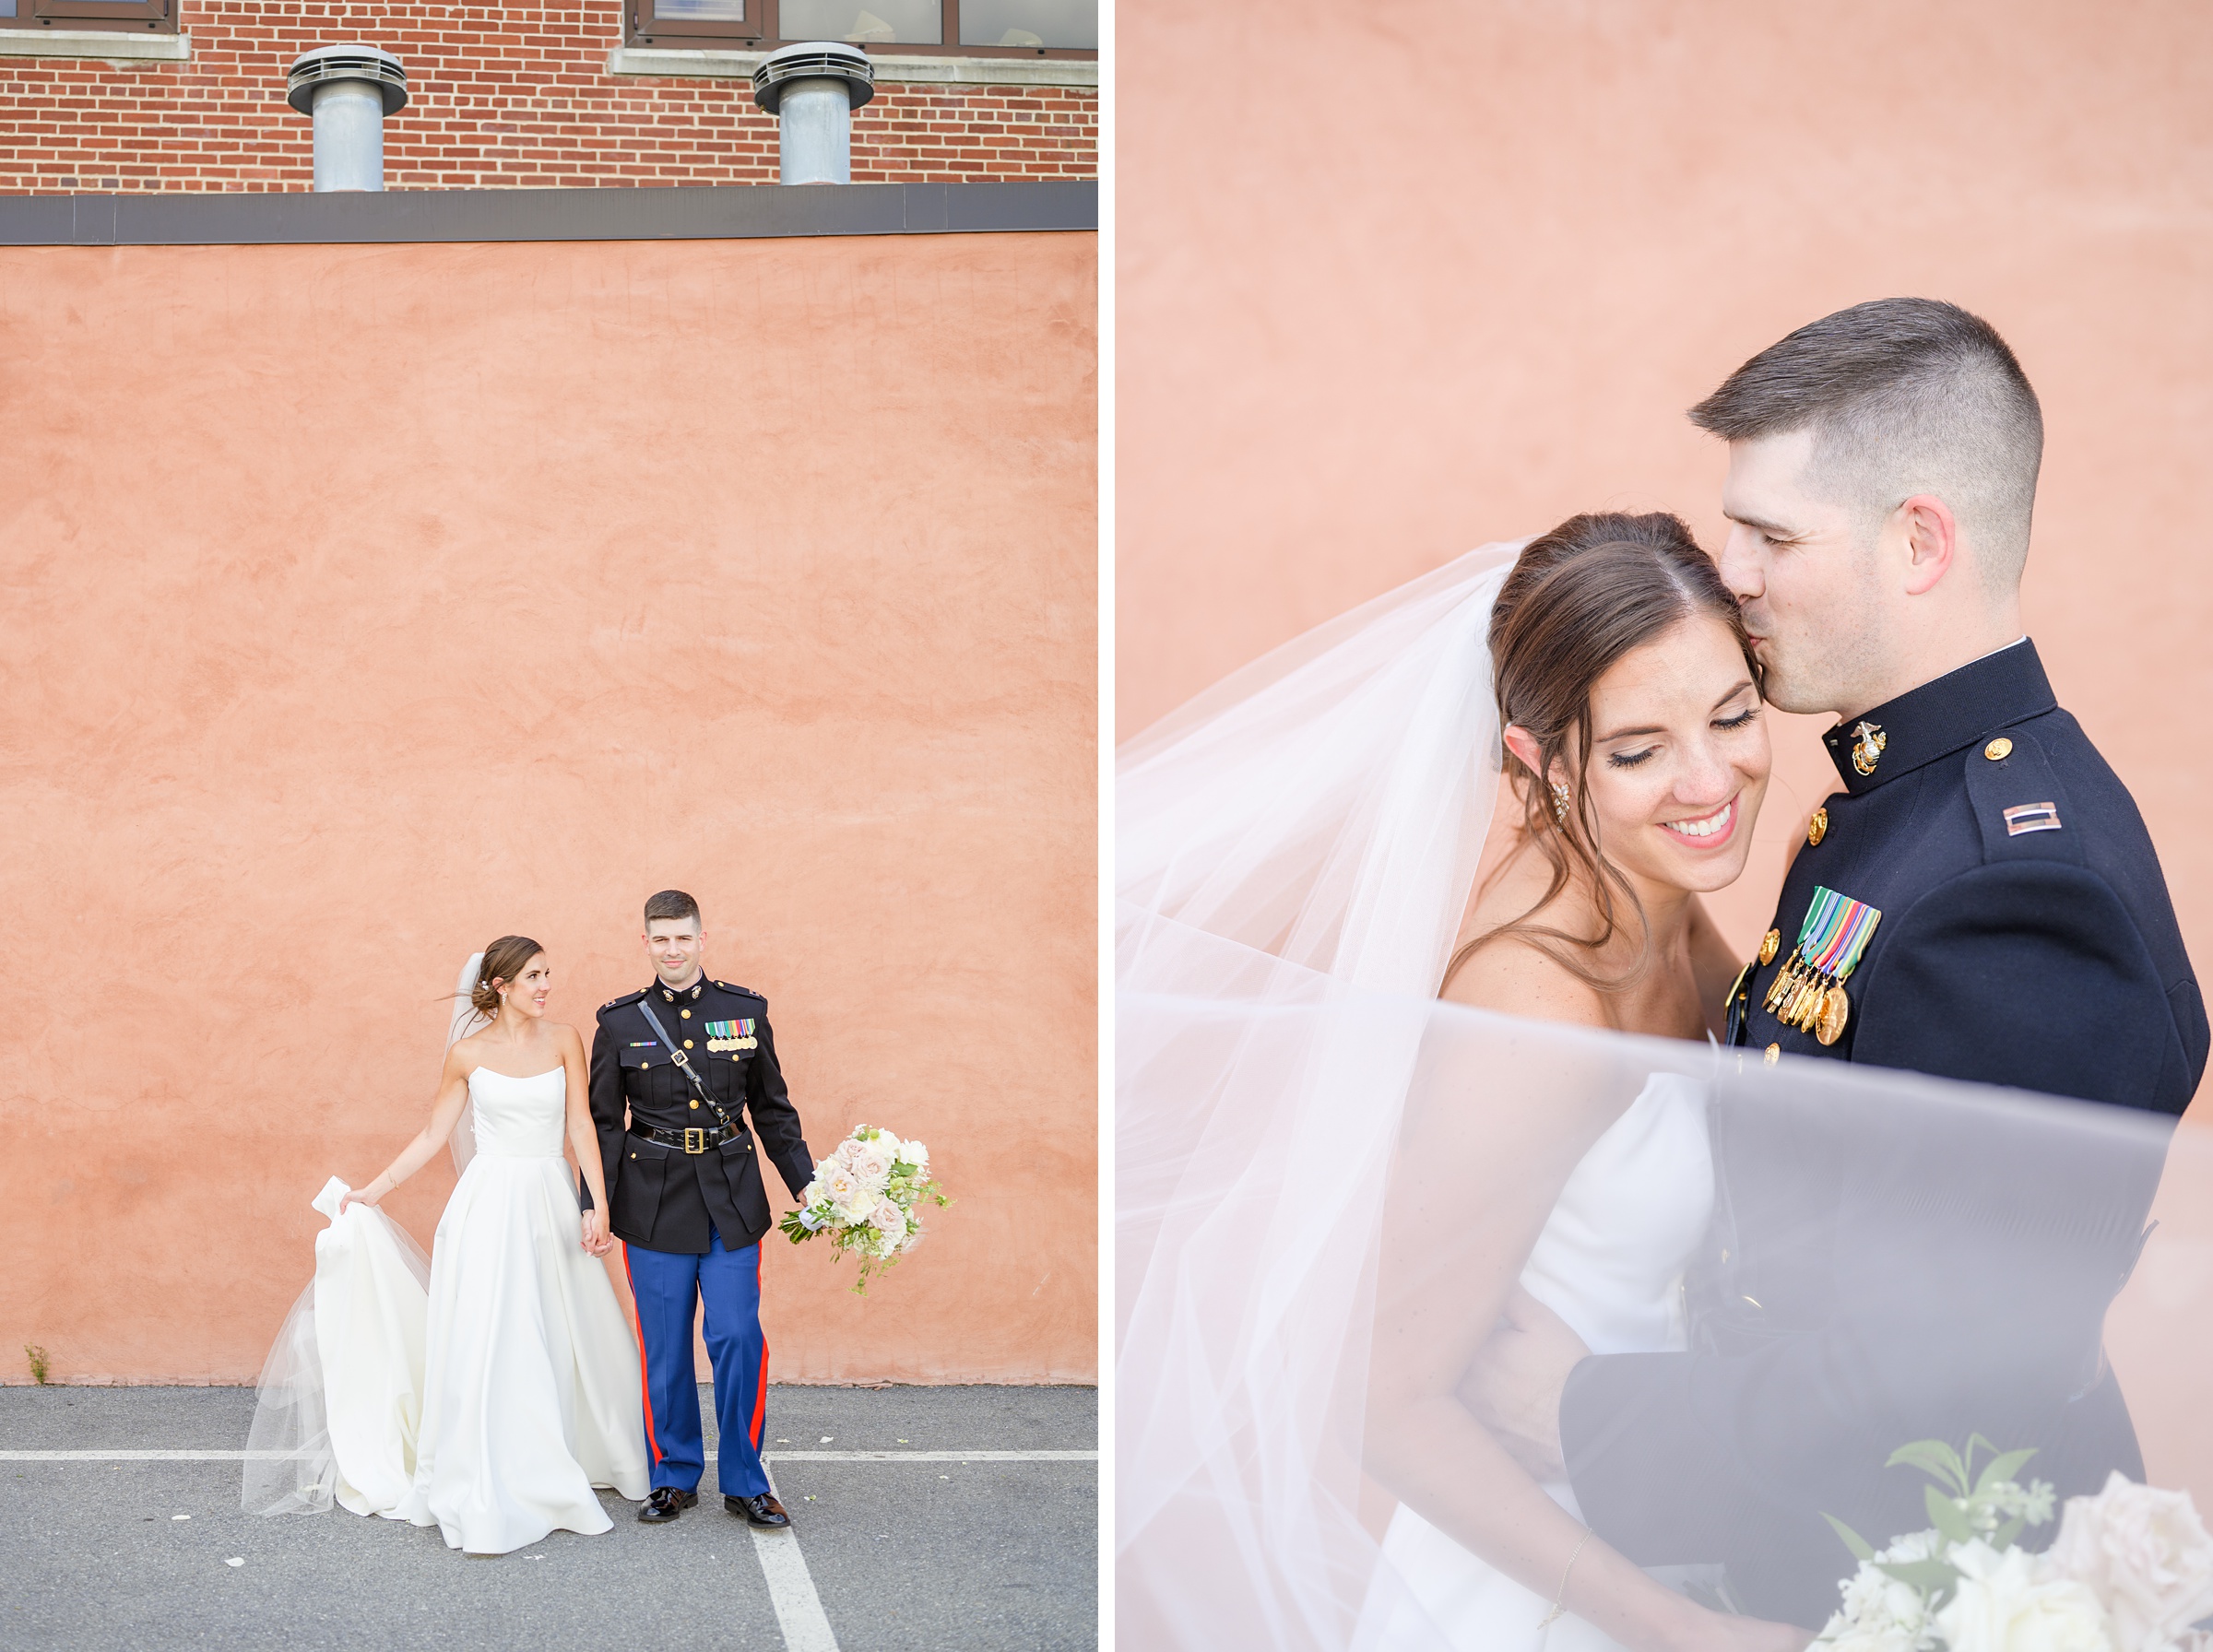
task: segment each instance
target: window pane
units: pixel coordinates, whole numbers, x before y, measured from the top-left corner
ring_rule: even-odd
[[[657,24],[678,19],[717,22],[740,22],[746,20],[745,0],[653,0],[652,14]]]
[[[961,44],[976,46],[1017,46],[1097,50],[1097,0],[963,0],[961,10]]]
[[[823,40],[858,42],[937,44],[942,41],[940,0],[783,0],[778,14],[778,32],[785,41]]]

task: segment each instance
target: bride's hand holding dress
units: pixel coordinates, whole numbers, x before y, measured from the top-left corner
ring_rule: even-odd
[[[354,1512],[439,1528],[447,1546],[479,1554],[507,1553],[561,1529],[591,1535],[611,1528],[596,1487],[638,1501],[649,1490],[636,1341],[598,1257],[609,1248],[603,1166],[591,1120],[584,1044],[574,1028],[544,1020],[551,968],[533,940],[506,936],[473,961],[464,992],[483,1029],[450,1044],[428,1124],[374,1179],[350,1197],[318,1203],[334,1220],[317,1242],[317,1278],[266,1370],[254,1431],[287,1445],[288,1473],[265,1485],[248,1472],[244,1504],[256,1512],[327,1509],[334,1498]],[[401,1243],[396,1228],[370,1207],[418,1170],[452,1138],[465,1166],[441,1217],[428,1270],[372,1265]],[[582,1213],[563,1143],[573,1151],[597,1209]]]

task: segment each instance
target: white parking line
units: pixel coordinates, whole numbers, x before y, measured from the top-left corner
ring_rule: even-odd
[[[787,1652],[841,1652],[814,1586],[796,1530],[788,1528],[779,1531],[756,1528],[751,1529],[756,1552]],[[771,1475],[771,1491],[776,1490]]]
[[[1100,1453],[1095,1450],[983,1450],[966,1451],[920,1450],[844,1451],[793,1451],[763,1453],[765,1462],[902,1462],[1097,1461]],[[50,1462],[211,1461],[284,1460],[292,1454],[278,1451],[251,1451],[240,1449],[57,1449],[50,1450],[0,1450],[0,1461]]]

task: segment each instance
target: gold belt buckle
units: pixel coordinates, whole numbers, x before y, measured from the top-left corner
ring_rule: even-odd
[[[690,1155],[703,1154],[705,1150],[704,1127],[685,1127],[683,1131],[683,1150]]]

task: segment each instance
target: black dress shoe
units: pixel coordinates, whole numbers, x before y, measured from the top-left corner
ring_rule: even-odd
[[[753,1527],[767,1528],[787,1528],[791,1523],[788,1514],[771,1493],[751,1496],[726,1495],[724,1499],[726,1509],[730,1514],[742,1516]]]
[[[683,1492],[670,1486],[653,1490],[640,1509],[636,1518],[643,1523],[665,1523],[676,1519],[684,1508],[695,1505],[698,1501],[696,1492]]]

